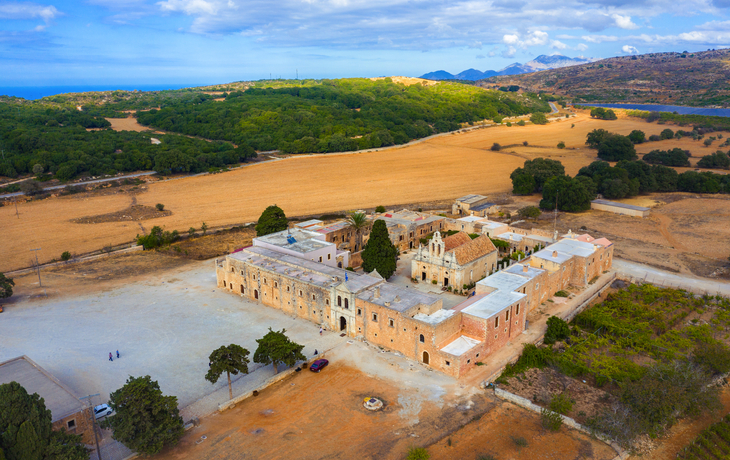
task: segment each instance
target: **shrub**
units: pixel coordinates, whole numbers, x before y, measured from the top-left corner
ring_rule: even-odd
[[[190,227],[188,231],[189,237],[191,237],[191,238],[195,236],[196,229],[194,227]]]
[[[557,144],[557,148],[560,149],[564,149],[565,147],[565,143],[562,141],[561,141]]]
[[[702,157],[697,164],[698,167],[703,168],[707,168],[726,169],[730,168],[730,157],[723,152],[718,150],[716,153]]]
[[[662,139],[657,135],[650,135],[649,140],[650,141],[658,141]]]
[[[633,144],[628,137],[617,134],[610,134],[605,136],[598,146],[598,158],[608,161],[633,160],[637,158],[636,152]]]
[[[511,127],[512,125],[512,123],[508,121],[506,124],[507,127]]]
[[[67,261],[71,259],[71,253],[68,251],[64,251],[61,256],[61,260],[63,261]]]
[[[545,114],[540,112],[535,112],[537,113],[533,113],[530,117],[530,121],[534,124],[538,124],[543,125],[548,123],[548,120]]]
[[[21,182],[19,186],[21,191],[28,196],[32,196],[43,192],[43,188],[37,181],[33,180],[26,180],[28,181]]]
[[[555,296],[560,297],[569,297],[570,293],[564,290],[560,290],[555,293]]]
[[[674,136],[674,132],[670,129],[666,128],[668,129],[664,129],[660,134],[661,139],[672,139]]]
[[[574,402],[571,398],[564,393],[553,395],[551,398],[549,405],[550,410],[565,415],[573,409]]]
[[[567,323],[563,320],[555,316],[551,316],[547,321],[547,330],[544,337],[544,344],[551,344],[557,341],[563,340],[570,335],[570,329]]]
[[[519,120],[516,124],[519,126],[525,126],[525,124],[526,124],[524,120]]]
[[[534,206],[527,206],[518,210],[518,213],[520,217],[525,218],[531,218],[535,219],[539,217],[541,214],[541,212],[539,208]]]
[[[498,143],[493,143],[493,144],[490,149],[493,151],[500,151],[501,147],[502,146]]]
[[[156,205],[156,209],[159,211],[163,211],[165,207],[164,204],[159,203],[157,204]]]
[[[179,236],[177,229],[171,232],[162,230],[162,228],[158,226],[154,226],[151,230],[149,235],[137,236],[137,244],[142,245],[145,250],[152,249],[163,246],[166,246],[178,240]]]
[[[638,144],[643,143],[646,139],[645,134],[643,131],[637,130],[633,130],[628,136],[628,138],[633,142],[631,143]]]
[[[559,431],[562,425],[563,421],[561,415],[556,412],[543,408],[541,411],[541,423],[544,428],[555,432]]]
[[[406,460],[430,460],[430,455],[426,448],[411,447],[408,452],[407,457],[406,455]]]
[[[378,213],[384,213],[386,210],[384,206],[380,205],[375,208],[375,212]]]
[[[528,146],[528,141],[523,141],[523,146]]]
[[[518,436],[514,436],[510,435],[510,437],[513,442],[517,447],[519,450],[519,448],[523,448],[528,446],[528,442],[527,441],[524,437]]]
[[[714,374],[722,374],[730,372],[730,348],[720,342],[714,341],[712,342],[699,344],[695,349],[693,355],[693,361],[707,369]]]

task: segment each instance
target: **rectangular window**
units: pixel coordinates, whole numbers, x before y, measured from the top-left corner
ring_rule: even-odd
[[[519,303],[516,307],[515,314],[518,315],[519,315],[520,307]]]
[[[320,264],[323,260],[321,255],[319,258],[319,259]]]
[[[312,294],[312,299],[313,301],[317,299],[316,298],[315,294]]]
[[[495,329],[499,327],[499,317],[496,317],[495,320]]]
[[[446,366],[450,366],[450,361],[445,361]]]
[[[328,260],[331,260],[331,254],[328,254],[327,257]]]
[[[76,425],[75,420],[76,419],[72,419],[72,420],[67,421],[67,428],[70,429],[74,429]]]
[[[372,315],[372,321],[377,322],[377,315],[378,314],[374,313]]]
[[[357,314],[358,316],[362,315],[362,311],[359,307],[357,310]]]
[[[509,321],[510,313],[508,310],[506,313],[506,321]]]
[[[389,319],[389,325],[390,327],[394,327],[394,319],[390,318]]]

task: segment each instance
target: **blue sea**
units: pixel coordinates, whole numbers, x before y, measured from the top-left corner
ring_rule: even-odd
[[[206,85],[210,83],[205,83],[201,84],[168,84],[146,85],[130,85],[126,84],[116,85],[112,84],[104,85],[80,85],[66,86],[4,87],[0,87],[0,95],[20,97],[29,100],[33,100],[48,96],[60,94],[96,91],[127,90],[151,91],[170,90]]]
[[[701,108],[681,106],[656,105],[648,104],[609,104],[587,103],[583,103],[579,104],[573,104],[577,106],[584,106],[610,108],[625,109],[649,111],[666,112],[677,112],[678,114],[689,115],[700,115],[713,116],[730,117],[730,109],[708,108]]]

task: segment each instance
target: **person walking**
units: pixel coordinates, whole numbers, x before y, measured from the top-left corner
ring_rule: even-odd
[[[118,350],[116,350],[116,356],[119,360],[120,357],[120,354]]]
[[[113,357],[111,351],[109,354],[109,361],[113,361]]]
[[[320,337],[323,333],[323,329],[321,326],[319,331],[320,335]]]

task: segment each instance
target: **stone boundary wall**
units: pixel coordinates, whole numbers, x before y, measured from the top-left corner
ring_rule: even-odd
[[[247,399],[253,396],[254,391],[259,392],[272,385],[284,379],[290,375],[296,372],[297,367],[301,369],[300,371],[306,370],[299,365],[296,367],[290,368],[276,374],[268,379],[256,389],[238,396],[226,402],[219,404],[218,408],[219,412],[224,411],[233,407],[238,403]],[[324,352],[306,361],[307,369],[309,368],[310,364],[318,359],[325,358],[326,352]]]
[[[111,251],[111,252],[73,258],[67,261],[61,261],[48,263],[39,265],[40,269],[44,269],[64,265],[89,261],[108,257],[133,252],[142,251],[144,246],[136,245],[131,247],[119,250]],[[35,267],[27,268],[5,273],[6,276],[17,276],[35,272],[38,269]]]
[[[580,297],[589,296],[584,300],[582,300],[580,304],[563,318],[567,322],[569,322],[585,309],[588,305],[606,289],[610,286],[617,277],[617,273],[613,271],[607,279],[599,279],[595,284],[591,285],[583,292],[578,296]]]
[[[597,438],[611,447],[618,453],[614,460],[624,460],[630,455],[619,446],[603,435],[595,432],[577,422],[573,419],[561,414],[563,424],[583,433]],[[496,387],[495,386],[494,391],[495,396],[506,401],[510,402],[530,411],[540,414],[543,408],[533,403],[527,399]]]

